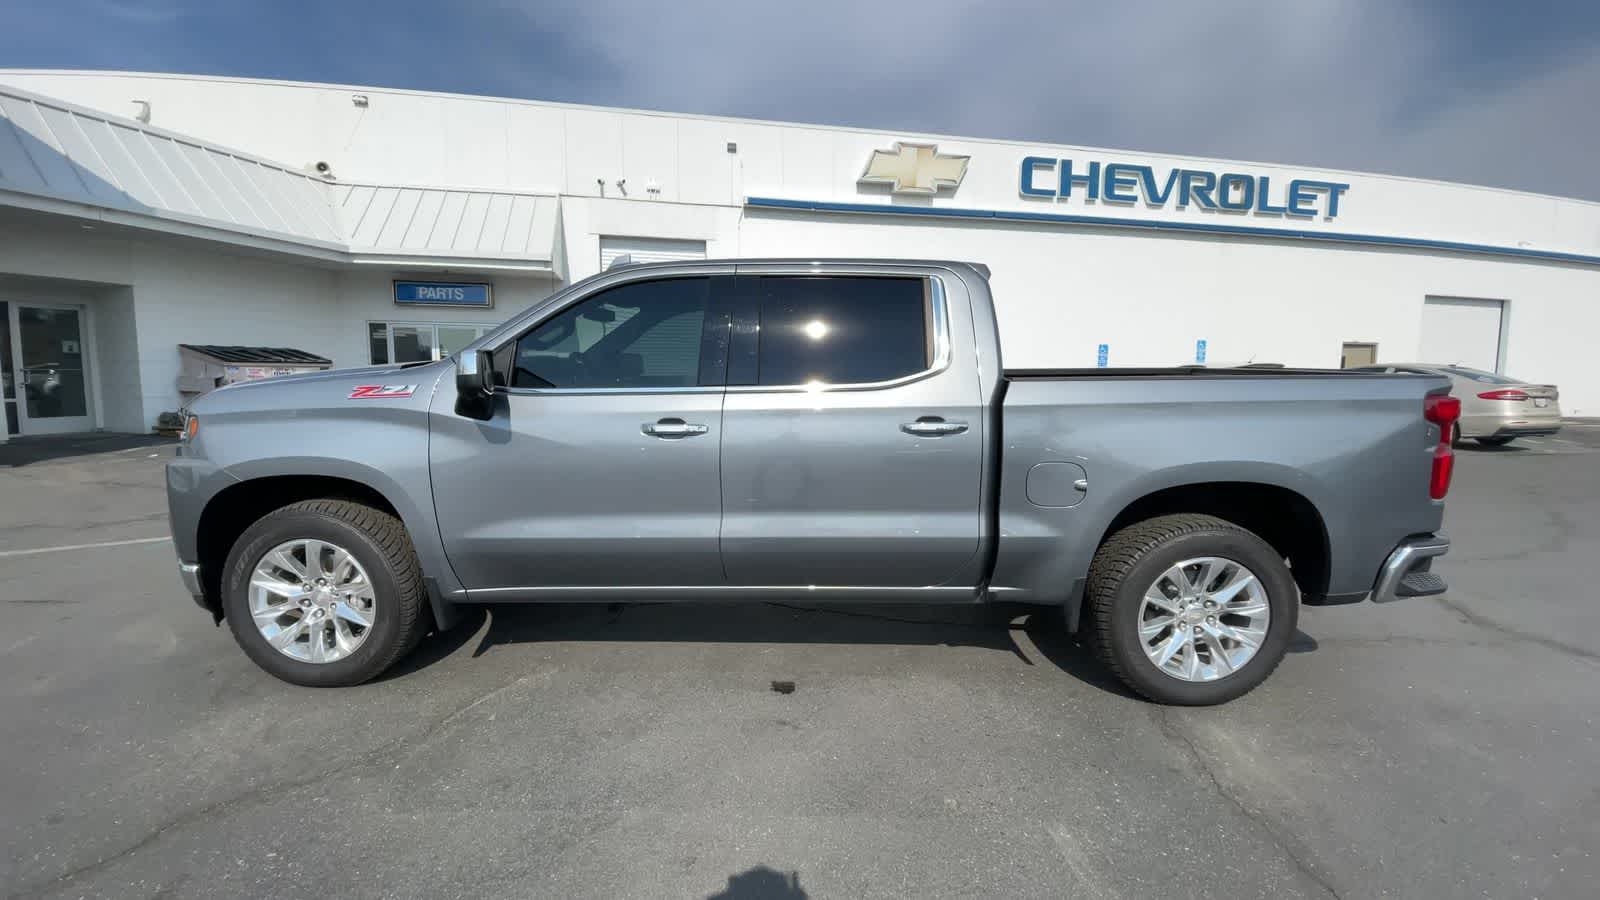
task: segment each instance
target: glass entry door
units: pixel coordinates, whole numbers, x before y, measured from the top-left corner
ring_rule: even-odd
[[[3,407],[5,435],[15,435],[20,433],[20,416],[17,397],[17,383],[12,336],[12,326],[9,302],[0,301],[0,397],[4,397],[0,402]]]
[[[6,355],[10,368],[6,396],[8,406],[14,402],[21,434],[33,434],[90,431],[94,426],[90,403],[84,313],[82,307],[16,303],[11,303],[8,310],[11,344]]]

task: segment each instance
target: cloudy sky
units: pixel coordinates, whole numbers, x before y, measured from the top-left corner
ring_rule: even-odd
[[[97,68],[237,75],[464,92],[667,110],[1016,139],[1364,170],[1479,183],[1600,200],[1600,3],[1595,0],[1225,0],[1190,2],[990,0],[986,2],[832,0],[716,2],[712,0],[591,0],[340,3],[333,0],[14,0],[1,15],[0,67]]]

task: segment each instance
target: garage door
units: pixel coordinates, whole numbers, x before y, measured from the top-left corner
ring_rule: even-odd
[[[1420,343],[1420,362],[1466,366],[1492,372],[1500,372],[1502,322],[1504,303],[1498,300],[1428,297],[1425,302]]]
[[[600,270],[605,271],[622,256],[632,263],[644,263],[704,259],[706,254],[706,241],[700,241],[654,238],[601,236],[600,241]]]

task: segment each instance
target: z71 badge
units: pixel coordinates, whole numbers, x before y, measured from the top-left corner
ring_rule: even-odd
[[[412,396],[417,386],[413,385],[364,385],[355,387],[349,395],[349,399],[373,399],[404,398]]]

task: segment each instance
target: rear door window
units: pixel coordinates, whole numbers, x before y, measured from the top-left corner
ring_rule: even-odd
[[[864,384],[889,381],[923,372],[932,364],[934,335],[927,279],[915,277],[832,276],[764,276],[759,279],[758,385],[775,386]]]

